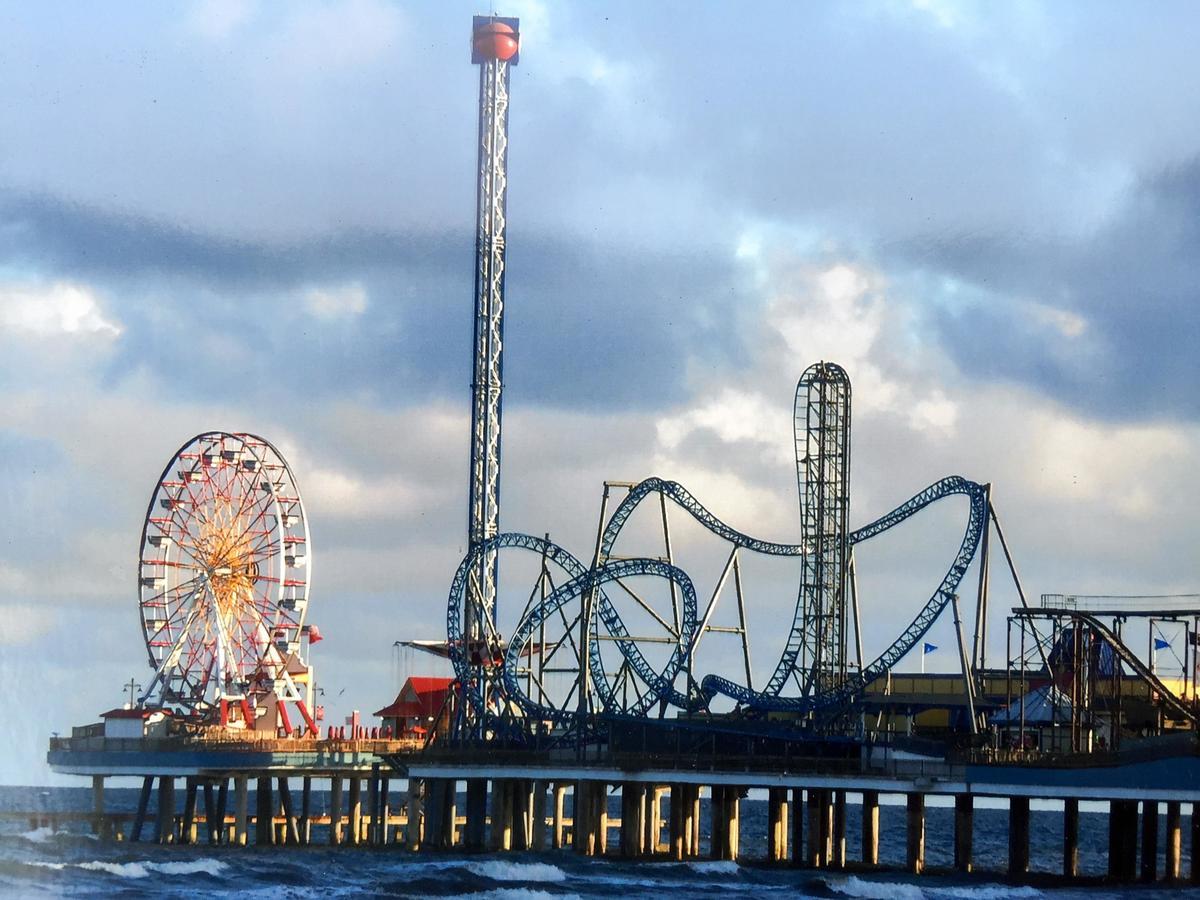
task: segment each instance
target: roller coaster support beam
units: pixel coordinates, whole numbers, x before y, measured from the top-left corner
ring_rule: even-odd
[[[1027,610],[1031,609],[1015,566],[1015,562],[1010,551],[1001,526],[990,497],[990,483],[987,487],[987,508],[989,520],[995,529],[999,540],[1015,587],[1017,591],[1023,608]],[[1047,656],[1039,643],[1037,648],[1043,665],[1048,673],[1052,671]],[[988,529],[985,528],[984,533],[985,541]]]
[[[577,687],[579,716],[583,718],[590,713],[590,685],[586,663],[590,658],[592,637],[591,631],[594,616],[596,588],[592,586],[585,589],[582,599],[583,604],[580,622],[580,662]],[[597,535],[592,564],[592,572],[596,571],[600,566],[604,548],[603,541],[605,523],[610,492],[610,485],[606,482],[604,487],[597,530]],[[581,741],[578,746],[581,753],[585,744]]]
[[[858,673],[862,670],[864,663],[864,657],[861,618],[857,585],[856,566],[853,550],[850,550],[848,566],[848,583],[854,623],[856,642],[856,659]]]
[[[962,627],[959,598],[956,592],[952,597],[953,616],[959,653],[965,694],[970,722],[970,732],[973,736],[978,733],[978,724],[975,713],[975,691],[974,680],[967,654]]]
[[[987,509],[990,520],[1000,541],[1012,579],[1017,590],[1022,607],[1031,609],[1018,574],[1015,565],[1012,555],[1008,546],[1001,526],[990,500],[990,489]]]
[[[990,528],[985,528],[981,541],[979,560],[979,578],[973,654],[972,659],[977,671],[982,671],[986,666],[986,654],[988,599],[990,576]],[[991,502],[991,483],[983,485],[989,520],[993,517]]]

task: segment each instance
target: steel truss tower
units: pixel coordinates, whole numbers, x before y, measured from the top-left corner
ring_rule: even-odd
[[[849,559],[848,528],[851,403],[851,388],[847,372],[835,363],[820,362],[809,367],[800,378],[795,398],[794,421],[804,554],[801,587],[800,669],[805,697],[839,688],[847,678],[847,579]]]
[[[518,60],[518,19],[474,16],[472,36],[472,62],[480,66],[475,294],[468,541],[470,551],[498,533],[501,439],[503,316],[504,307],[509,73]],[[495,552],[483,553],[471,581],[472,602],[468,605],[464,636],[476,646],[489,639],[495,620],[497,561]]]

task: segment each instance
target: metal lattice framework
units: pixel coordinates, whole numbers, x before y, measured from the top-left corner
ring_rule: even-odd
[[[704,676],[701,689],[707,699],[722,694],[750,708],[806,710],[847,704],[870,683],[885,674],[913,649],[949,604],[976,553],[987,522],[987,504],[985,486],[958,476],[949,476],[931,485],[882,517],[850,533],[846,542],[852,546],[878,536],[899,524],[933,503],[951,496],[963,495],[969,500],[969,516],[960,547],[946,574],[913,621],[883,653],[856,675],[847,677],[840,687],[805,697],[781,697],[713,675]],[[716,517],[678,483],[652,478],[637,484],[614,512],[605,530],[602,542],[605,555],[609,555],[623,527],[640,504],[652,494],[660,494],[685,511],[706,530],[739,550],[779,557],[804,557],[804,545],[770,542],[741,533]],[[787,648],[795,646],[800,639],[793,633],[788,636]],[[781,666],[790,652],[786,650]]]
[[[797,384],[794,406],[794,431],[801,514],[801,544],[809,550],[803,555],[800,594],[788,644],[763,693],[778,695],[798,669],[803,675],[802,692],[805,696],[834,690],[846,679],[846,622],[847,600],[849,481],[851,412],[851,386],[845,370],[833,363],[821,362],[807,368]]]
[[[141,700],[202,719],[224,714],[230,700],[246,710],[247,725],[261,702],[273,694],[278,701],[295,703],[311,729],[306,699],[293,677],[303,636],[312,563],[308,525],[296,480],[285,459],[273,445],[257,435],[208,432],[191,439],[176,452],[160,477],[151,498],[142,531],[138,569],[139,607],[144,638],[154,675]]]
[[[501,58],[480,58],[475,294],[468,545],[472,550],[498,534],[499,528],[503,332],[507,175],[509,74],[511,63]],[[482,637],[486,628],[484,620],[494,618],[497,561],[494,553],[479,554],[475,571],[477,605],[468,609],[466,632],[475,639]]]
[[[994,518],[986,486],[956,475],[941,479],[874,521],[847,534],[850,406],[850,382],[842,368],[825,362],[807,370],[796,391],[797,468],[804,528],[800,544],[767,541],[745,534],[716,517],[679,483],[656,478],[622,486],[628,491],[606,519],[610,483],[606,485],[595,555],[591,567],[547,539],[506,533],[478,543],[461,563],[451,587],[448,609],[448,642],[462,698],[459,708],[467,723],[474,714],[481,722],[458,733],[478,737],[500,732],[495,723],[518,708],[527,721],[580,726],[593,715],[643,717],[671,706],[696,713],[722,695],[749,712],[788,711],[824,720],[841,715],[873,681],[891,671],[919,642],[950,605]],[[854,598],[852,548],[897,526],[930,505],[953,495],[968,499],[968,517],[958,551],[938,585],[910,623],[875,660],[864,666],[858,624],[859,664],[852,670],[846,661],[847,587]],[[745,553],[801,560],[802,582],[782,655],[763,689],[753,687],[739,559]],[[479,633],[471,632],[472,610],[484,609],[477,573],[486,560],[494,568],[498,552],[512,547],[542,555],[542,571],[508,643],[497,633],[494,606],[476,620]],[[698,606],[696,585],[672,560],[668,506],[682,508],[699,526],[728,546],[726,562],[703,610]],[[745,684],[712,673],[698,677],[700,639],[710,630],[740,633],[747,666]],[[651,497],[660,508],[666,556],[651,558],[616,554],[615,546],[632,516]],[[736,586],[740,628],[709,626],[725,585]],[[661,610],[628,583],[637,578],[659,579],[669,587],[671,611]],[[654,637],[630,628],[614,600],[618,597],[661,629]],[[551,669],[575,673],[571,690],[553,699],[541,679]],[[647,657],[647,642],[658,644],[661,652],[654,663]],[[554,658],[570,660],[566,667],[547,667]],[[615,648],[617,661],[607,660],[603,648]],[[785,695],[784,687],[793,682],[799,695]],[[557,582],[550,578],[551,567],[561,573]]]
[[[600,564],[589,568],[564,549],[544,539],[517,533],[500,534],[467,556],[460,565],[450,589],[447,624],[450,654],[466,707],[481,711],[494,710],[498,705],[491,693],[501,679],[503,692],[531,716],[555,722],[568,722],[581,713],[576,695],[556,705],[539,702],[521,682],[520,667],[535,651],[539,627],[556,616],[563,617],[565,627],[556,645],[571,641],[575,670],[585,669],[578,661],[586,654],[588,682],[595,697],[581,712],[615,715],[645,715],[657,702],[696,711],[721,694],[752,710],[824,711],[845,707],[872,682],[887,673],[914,649],[950,603],[977,550],[988,519],[985,486],[956,475],[939,480],[882,517],[850,533],[846,542],[852,546],[879,536],[934,503],[951,496],[965,496],[969,502],[969,516],[957,554],[937,587],[907,628],[874,661],[829,690],[800,697],[779,696],[711,674],[702,679],[699,695],[676,689],[675,679],[696,663],[691,654],[701,627],[694,585],[682,570],[660,559],[614,558],[611,551],[626,523],[646,498],[656,495],[685,511],[708,532],[731,545],[734,552],[749,552],[778,557],[804,557],[804,546],[767,541],[746,535],[716,517],[680,484],[651,477],[633,486],[611,515],[601,536]],[[465,637],[464,624],[471,573],[481,554],[516,547],[543,555],[569,578],[530,606],[506,644],[492,631],[490,640],[481,645]],[[680,590],[682,619],[679,642],[667,666],[657,672],[647,664],[634,637],[629,636],[609,595],[599,587],[644,574],[668,579]],[[568,639],[566,634],[580,634],[585,621],[593,635],[601,624],[612,634],[626,636],[614,642],[639,680],[638,701],[624,704],[612,689],[612,682],[594,649],[581,650],[583,638]],[[588,617],[583,602],[593,590],[593,614]],[[792,647],[797,639],[791,634],[786,645]]]
[[[639,716],[663,701],[681,707],[688,702],[672,685],[686,661],[696,627],[697,601],[692,583],[681,569],[657,559],[624,559],[591,569],[549,539],[507,532],[482,543],[461,562],[451,586],[447,620],[448,647],[459,691],[457,734],[466,737],[482,737],[494,730],[507,701],[514,701],[529,718],[560,724],[594,712]],[[540,572],[516,629],[507,641],[488,619],[483,639],[473,639],[465,630],[477,560],[488,553],[495,557],[510,549],[540,556]],[[637,637],[629,634],[602,587],[645,576],[668,580],[681,596],[681,630],[663,667],[656,669],[642,654]],[[627,662],[617,674],[605,672],[594,618],[602,623]],[[546,675],[551,672],[571,674],[569,689],[555,694]],[[585,612],[589,604],[604,608],[593,617]]]

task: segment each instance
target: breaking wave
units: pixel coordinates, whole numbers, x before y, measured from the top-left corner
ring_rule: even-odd
[[[32,861],[31,865],[56,871],[62,871],[69,868],[101,872],[123,878],[136,879],[146,878],[155,873],[169,876],[180,875],[206,874],[217,878],[229,866],[224,862],[214,859],[203,858],[198,860],[161,862],[145,861],[113,862],[97,860],[75,863]]]
[[[493,860],[469,864],[466,868],[473,873],[482,877],[497,881],[514,882],[561,882],[566,880],[567,876],[563,870],[554,865],[536,862],[511,862],[500,860]]]

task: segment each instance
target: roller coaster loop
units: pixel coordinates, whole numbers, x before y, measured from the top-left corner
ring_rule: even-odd
[[[626,662],[645,688],[633,703],[623,708],[605,676],[596,640],[588,644],[589,681],[596,694],[596,708],[609,714],[644,716],[653,705],[663,702],[684,709],[704,708],[718,695],[728,696],[749,711],[785,710],[821,713],[845,707],[872,682],[886,673],[917,645],[950,602],[975,554],[987,524],[987,496],[984,486],[959,476],[948,476],[931,485],[888,513],[848,535],[851,546],[876,537],[941,499],[955,495],[967,496],[970,506],[969,518],[957,555],[934,592],[910,624],[878,658],[837,687],[814,696],[786,697],[758,691],[712,674],[703,678],[699,696],[687,696],[673,686],[677,675],[687,667],[697,625],[697,602],[692,580],[680,569],[662,560],[634,558],[609,559],[620,532],[639,504],[654,492],[668,497],[711,533],[737,547],[770,556],[799,557],[805,552],[802,545],[769,542],[741,533],[717,518],[678,483],[652,477],[634,486],[612,514],[601,536],[599,564],[591,570],[566,550],[545,539],[518,533],[501,534],[481,544],[460,563],[450,590],[446,628],[451,657],[464,700],[478,711],[486,710],[479,664],[467,651],[470,641],[499,646],[499,635],[469,636],[463,634],[464,611],[472,568],[479,555],[512,547],[534,552],[561,568],[569,579],[529,609],[507,644],[511,651],[495,657],[504,694],[518,704],[528,716],[561,723],[576,719],[578,709],[548,706],[529,697],[521,685],[518,670],[523,649],[534,640],[539,626],[562,607],[591,593],[594,609],[592,628],[598,623],[606,627]],[[621,579],[645,575],[669,578],[680,590],[683,600],[679,639],[662,671],[654,671],[643,655],[601,586]],[[792,634],[779,666],[794,665]]]
[[[970,503],[969,519],[958,553],[941,582],[913,621],[877,659],[838,688],[810,697],[783,697],[755,691],[718,676],[708,675],[702,680],[702,691],[707,701],[719,694],[730,697],[740,704],[754,710],[807,710],[836,708],[847,704],[869,684],[895,666],[921,639],[950,602],[978,547],[987,523],[987,498],[984,486],[959,476],[948,476],[931,485],[885,515],[851,533],[848,539],[851,545],[871,539],[897,525],[936,501],[952,495],[965,495]],[[710,532],[730,543],[753,552],[777,556],[802,556],[803,546],[764,541],[739,532],[717,518],[679,484],[651,477],[635,486],[614,512],[602,534],[601,559],[609,555],[625,523],[643,499],[652,493],[660,493],[670,498]],[[794,665],[794,647],[797,642],[792,634],[779,666]],[[607,598],[599,600],[598,609],[601,615],[609,613],[603,608]]]
[[[504,533],[482,543],[461,562],[451,586],[448,608],[447,629],[450,654],[458,683],[468,705],[481,712],[488,708],[480,681],[481,670],[491,666],[493,650],[474,650],[479,659],[472,661],[469,644],[495,649],[503,646],[498,633],[473,638],[463,634],[464,611],[474,567],[482,555],[513,547],[536,553],[563,570],[569,579],[530,608],[497,658],[502,659],[500,675],[505,695],[518,703],[528,716],[551,721],[566,721],[578,712],[537,702],[526,694],[519,678],[520,660],[530,655],[526,650],[535,639],[540,626],[565,605],[592,592],[598,606],[597,619],[606,627],[623,656],[646,689],[638,692],[634,703],[624,708],[604,674],[596,640],[589,643],[591,682],[598,699],[597,706],[607,712],[639,716],[661,701],[684,707],[688,700],[673,688],[673,682],[686,661],[696,628],[697,608],[695,590],[688,576],[678,568],[654,559],[627,559],[589,570],[572,554],[546,539],[518,533]],[[662,670],[658,672],[647,662],[600,586],[617,580],[645,575],[670,579],[680,590],[682,603],[679,639]]]

